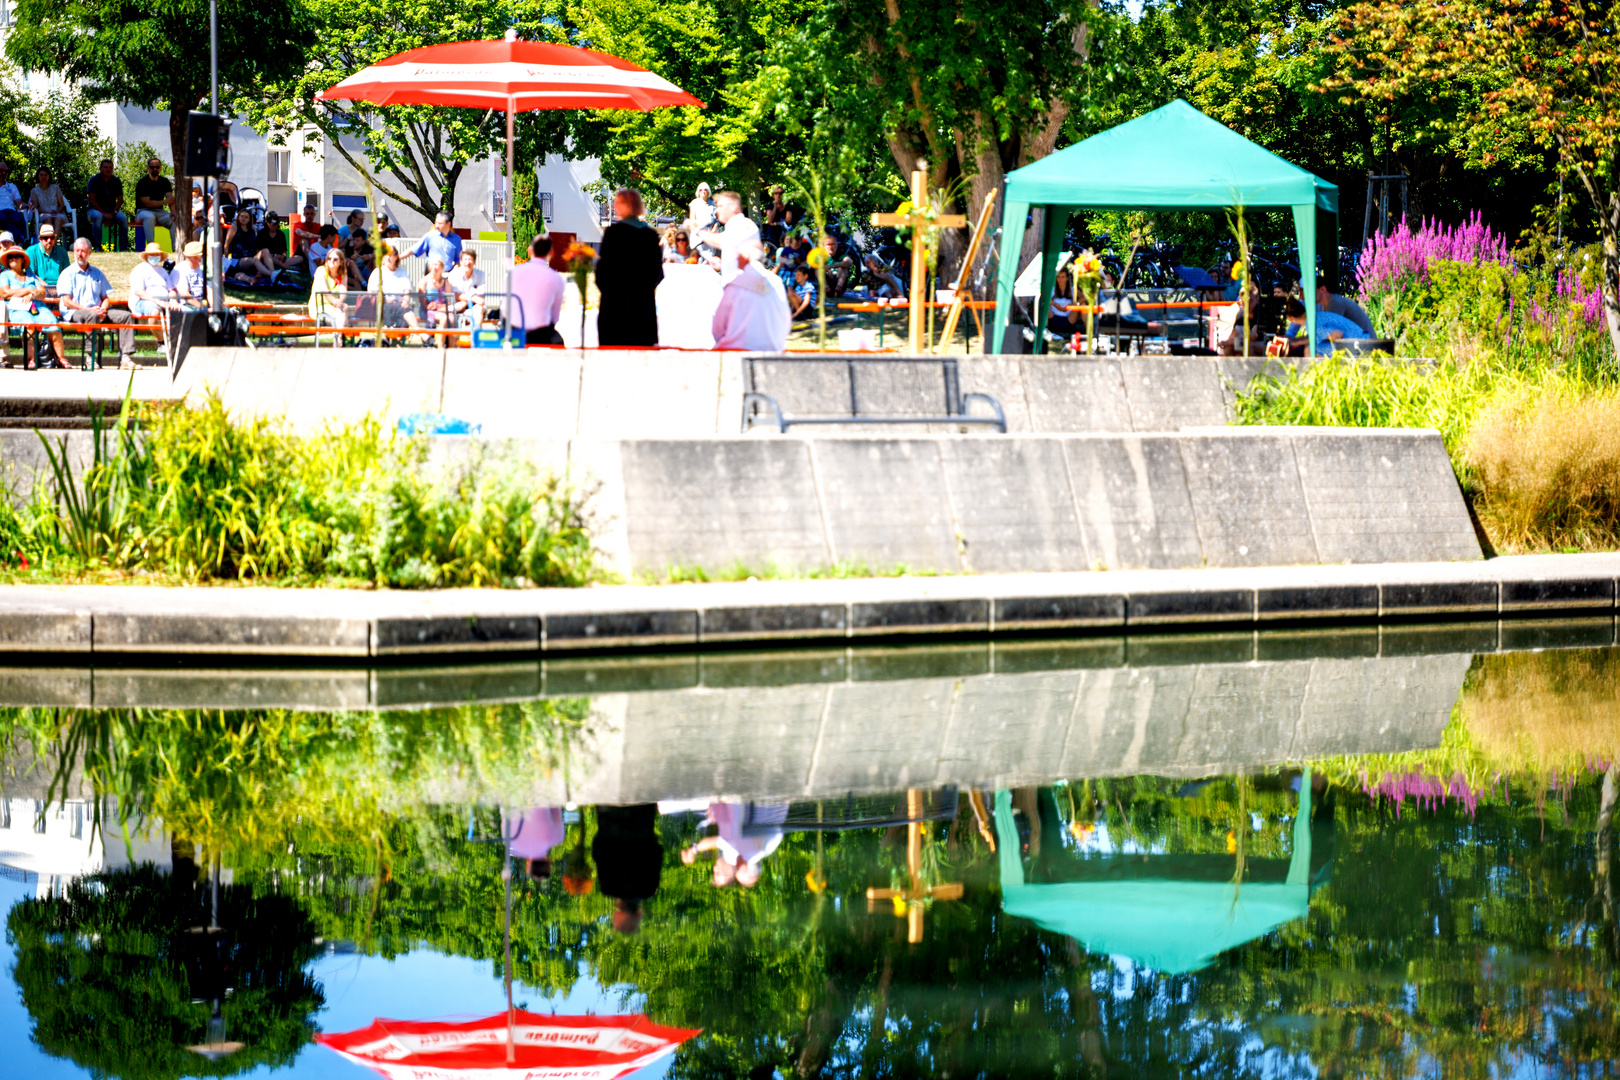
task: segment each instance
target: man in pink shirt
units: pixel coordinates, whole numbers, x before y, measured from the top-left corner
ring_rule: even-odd
[[[512,310],[508,314],[510,325],[523,331],[526,345],[561,345],[563,341],[556,328],[566,289],[565,278],[548,264],[552,246],[549,236],[535,236],[530,245],[530,260],[513,267],[509,280]]]

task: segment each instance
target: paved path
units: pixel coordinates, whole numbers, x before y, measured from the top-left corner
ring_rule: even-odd
[[[1013,634],[1285,626],[1316,622],[1573,617],[1615,617],[1620,554],[1505,557],[1484,562],[749,582],[534,590],[384,591],[210,587],[0,586],[0,653],[191,654],[328,657],[383,657],[421,654],[558,653],[634,649],[688,649],[715,644]]]

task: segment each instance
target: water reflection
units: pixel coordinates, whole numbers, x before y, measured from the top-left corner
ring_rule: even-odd
[[[19,1034],[0,1075],[36,1075],[52,1064],[96,1076],[366,1075],[366,1068],[310,1041],[316,1033],[352,1052],[375,1020],[474,1024],[498,1036],[466,1043],[501,1067],[523,1047],[557,1046],[572,1017],[600,1014],[595,1031],[699,1032],[636,1074],[695,1077],[1603,1075],[1617,1067],[1620,940],[1613,885],[1620,657],[1598,650],[1463,657],[1449,701],[1428,675],[1356,684],[1355,668],[1316,656],[1301,675],[1255,660],[1116,669],[1061,668],[952,677],[914,668],[888,680],[683,687],[410,712],[12,710],[1,860],[25,880],[0,882],[10,897],[0,1031]],[[404,1068],[424,1044],[397,1039],[397,1025],[369,1040]],[[701,717],[752,738],[690,738]],[[901,762],[925,782],[878,787]],[[78,836],[58,810],[65,796],[84,811]],[[1158,744],[1162,768],[1121,771]],[[598,1076],[641,1065],[630,1046]],[[590,797],[601,789],[651,796],[631,802]],[[867,777],[838,791],[813,777]],[[1220,766],[1251,740],[1243,769]],[[866,773],[853,739],[865,727]]]

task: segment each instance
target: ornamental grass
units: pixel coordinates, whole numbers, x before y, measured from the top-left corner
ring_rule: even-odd
[[[296,437],[277,421],[232,419],[216,398],[202,407],[153,412],[138,430],[129,405],[114,423],[93,422],[91,464],[77,472],[51,435],[42,436],[51,459],[51,482],[36,485],[33,502],[19,509],[0,497],[0,576],[28,580],[94,580],[120,574],[196,583],[327,584],[398,588],[580,586],[602,577],[585,511],[586,498],[559,476],[540,473],[525,462],[472,455],[461,461],[436,461],[427,438],[405,438],[384,430],[375,417],[310,438]]]

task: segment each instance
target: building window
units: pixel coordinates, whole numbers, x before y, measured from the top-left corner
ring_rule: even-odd
[[[85,814],[85,805],[81,802],[77,802],[70,805],[69,809],[70,827],[70,837],[74,839],[82,839],[84,834]]]
[[[36,834],[44,834],[46,830],[46,805],[44,801],[36,799],[34,803],[33,830]]]
[[[0,0],[0,27],[10,27],[11,21],[9,7],[9,0]]]
[[[505,221],[507,217],[506,194],[503,190],[494,190],[492,194],[492,220],[497,221]]]
[[[549,229],[554,215],[554,200],[553,193],[547,192],[539,192],[538,197],[541,217]]]
[[[7,799],[0,798],[0,829],[5,829],[9,830],[11,827],[11,816],[10,801]]]
[[[290,150],[272,150],[268,151],[267,170],[268,184],[291,184],[291,157]]]

